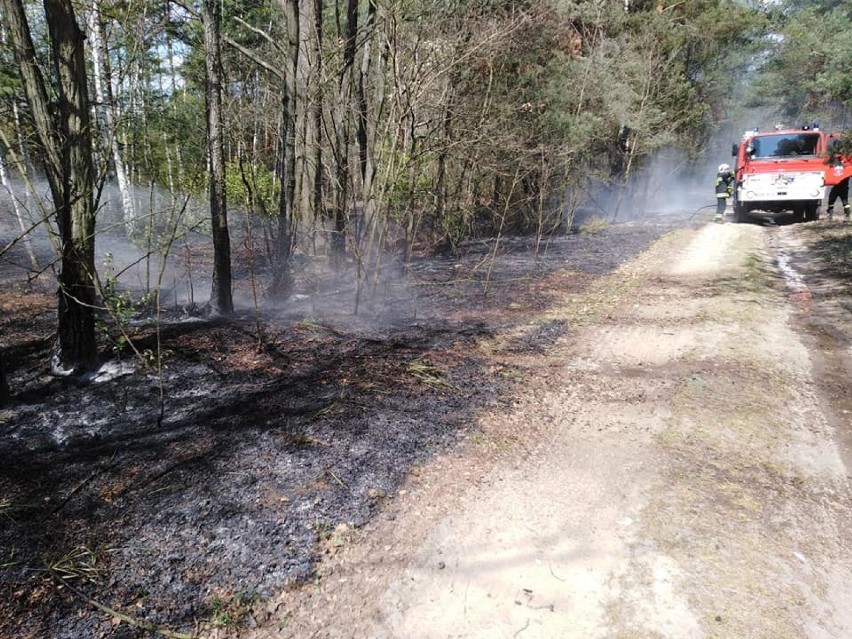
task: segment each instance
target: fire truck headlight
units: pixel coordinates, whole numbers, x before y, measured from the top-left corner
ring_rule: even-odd
[[[810,192],[810,195],[815,198],[820,196],[819,190],[815,189]]]
[[[746,197],[749,199],[753,199],[755,198],[755,194],[753,191],[749,191],[746,193]]]

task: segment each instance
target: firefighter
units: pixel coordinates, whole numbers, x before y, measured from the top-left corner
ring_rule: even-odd
[[[840,199],[844,215],[847,221],[850,217],[850,207],[848,201],[849,180],[845,179],[831,188],[828,199],[827,208],[828,217],[829,219],[833,218],[834,208],[834,204],[837,199]]]
[[[732,195],[733,187],[735,176],[729,165],[723,163],[718,168],[715,184],[715,188],[717,203],[715,218],[715,222],[722,222],[728,198]]]

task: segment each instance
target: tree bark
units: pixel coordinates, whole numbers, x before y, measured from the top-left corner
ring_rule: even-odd
[[[88,19],[88,27],[91,44],[91,55],[93,66],[93,83],[102,139],[105,147],[111,156],[122,207],[122,214],[127,237],[131,238],[135,230],[135,209],[125,164],[121,154],[115,122],[115,102],[113,98],[112,82],[109,59],[106,49],[106,37],[101,19],[100,0],[92,0],[92,7]]]
[[[221,73],[221,13],[219,0],[204,0],[204,39],[206,75],[207,128],[210,169],[210,201],[214,255],[214,268],[209,309],[211,316],[230,315],[233,311],[230,242],[228,226],[225,179],[224,132]]]
[[[313,203],[314,215],[320,220],[324,219],[323,210],[323,187],[322,122],[323,107],[321,83],[322,79],[322,56],[323,4],[322,0],[314,0],[315,38],[316,76],[315,100],[313,106],[313,115],[314,137],[316,146],[313,187]]]
[[[364,228],[372,235],[381,221],[383,230],[387,221],[378,219],[374,185],[375,171],[372,151],[375,132],[370,122],[376,118],[368,112],[367,85],[371,71],[373,51],[372,43],[374,37],[377,7],[375,0],[369,0],[367,4],[367,13],[363,30],[363,48],[361,64],[357,74],[357,80],[353,79],[356,104],[352,106],[357,118],[357,127],[356,134],[358,145],[361,186],[362,191],[359,198],[363,203]],[[380,241],[374,256],[377,274],[379,270],[382,241]]]
[[[52,134],[59,132],[50,110],[47,86],[38,62],[22,0],[0,0],[11,44],[12,44],[24,91],[43,152],[46,175],[54,204],[62,201],[63,193],[61,176],[63,168],[60,156],[60,142],[54,139]]]
[[[359,160],[365,199],[371,199],[372,183],[374,170],[369,144],[370,127],[368,121],[368,107],[366,93],[366,83],[370,73],[372,50],[371,46],[372,32],[375,26],[376,13],[377,9],[375,0],[369,0],[365,29],[368,35],[364,42],[362,62],[357,84],[357,117],[358,121],[357,136],[359,148]]]
[[[270,292],[274,297],[285,297],[289,295],[292,285],[291,264],[295,233],[296,141],[296,76],[298,65],[300,33],[299,23],[300,13],[299,0],[280,0],[285,16],[287,35],[287,56],[282,95],[282,113],[283,127],[281,139],[281,161],[279,165],[281,190],[279,202],[278,223],[278,231]]]
[[[313,206],[313,187],[315,159],[317,145],[315,140],[314,119],[315,93],[314,88],[320,86],[320,80],[317,74],[316,39],[313,34],[316,23],[314,16],[315,3],[308,0],[300,3],[298,51],[299,55],[296,78],[296,144],[295,148],[296,168],[295,207],[299,217],[303,222],[309,219]]]
[[[84,46],[84,35],[79,26],[70,0],[45,0],[44,7],[54,54],[55,76],[58,80],[60,128],[64,138],[63,159],[64,196],[59,214],[60,235],[62,246],[62,265],[60,275],[59,314],[59,349],[57,360],[62,369],[88,368],[97,355],[94,320],[95,301],[95,263],[94,258],[95,236],[94,183],[90,113]]]
[[[350,112],[354,66],[357,49],[358,9],[358,0],[347,0],[346,9],[346,30],[344,36],[344,47],[343,64],[339,81],[335,126],[336,130],[335,149],[335,183],[334,228],[331,245],[331,257],[333,265],[338,269],[341,265],[344,253],[349,214],[349,199],[351,179],[350,154],[352,135],[352,126]]]
[[[54,354],[54,372],[64,374],[87,368],[93,364],[97,354],[94,323],[95,295],[94,236],[95,216],[93,195],[94,176],[83,34],[79,27],[70,0],[44,0],[45,19],[48,26],[56,86],[57,118],[51,115],[47,86],[38,64],[22,0],[0,0],[22,81],[42,150],[45,169],[55,208],[61,243],[61,259],[58,300],[58,337]]]

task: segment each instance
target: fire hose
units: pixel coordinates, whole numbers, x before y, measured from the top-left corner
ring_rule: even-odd
[[[715,208],[717,204],[712,204],[710,205],[703,206],[693,211],[693,212],[689,217],[690,220],[694,218],[696,214],[705,209]]]

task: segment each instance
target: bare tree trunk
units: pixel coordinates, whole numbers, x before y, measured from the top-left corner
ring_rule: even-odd
[[[280,0],[284,11],[288,37],[287,56],[282,101],[282,117],[283,121],[281,162],[279,166],[281,187],[278,218],[278,233],[273,270],[273,278],[270,292],[277,297],[285,297],[289,294],[292,284],[291,261],[294,243],[295,219],[296,160],[295,156],[296,136],[296,76],[298,65],[300,35],[299,22],[299,0]]]
[[[28,234],[30,230],[19,200],[17,195],[14,191],[10,180],[7,165],[7,155],[15,156],[15,154],[4,134],[0,146],[0,182],[11,198],[14,214],[22,234],[22,238],[34,273],[39,272],[39,265]],[[12,100],[12,104],[14,119],[18,141],[22,144],[23,138],[16,100]],[[8,39],[5,26],[0,28],[0,43],[8,47]],[[24,193],[24,208],[26,208],[30,190],[25,186]],[[23,173],[27,171],[26,165],[22,162],[18,169]],[[27,175],[23,175],[24,181],[28,183]],[[10,148],[3,148],[8,144]]]
[[[17,150],[17,152],[12,146],[10,141],[4,137],[3,142],[7,146],[6,153],[17,159],[13,159],[24,182],[28,185],[24,192],[23,207],[25,211],[29,211],[30,190],[29,185],[31,181],[29,177],[33,174],[32,163],[25,140],[25,134],[22,125],[18,100],[12,98],[11,103]],[[0,43],[5,47],[11,47],[6,28],[3,24],[0,28]],[[20,209],[16,199],[16,217]]]
[[[446,216],[447,208],[448,189],[446,184],[447,178],[448,153],[453,143],[453,119],[455,87],[451,86],[449,90],[449,98],[446,102],[441,123],[441,132],[442,136],[437,158],[437,172],[435,182],[435,217],[439,226],[443,228]]]
[[[111,155],[122,206],[122,214],[127,237],[132,237],[135,229],[135,210],[126,169],[120,150],[115,123],[116,119],[114,114],[115,104],[113,97],[109,58],[106,51],[106,40],[100,14],[100,0],[92,0],[92,7],[88,17],[88,34],[91,44],[91,56],[93,64],[93,81],[102,140]]]
[[[36,274],[39,270],[39,265],[28,234],[30,230],[24,216],[19,203],[17,195],[14,191],[8,175],[6,159],[6,149],[0,148],[0,183],[8,193],[12,202],[14,214],[21,232],[21,236],[31,264],[32,270]]]
[[[375,200],[373,192],[373,183],[375,172],[371,146],[372,133],[368,118],[368,106],[366,92],[366,85],[370,72],[372,49],[371,45],[372,31],[374,29],[377,9],[375,0],[368,0],[365,31],[369,35],[364,41],[361,66],[359,71],[356,90],[357,106],[357,138],[359,150],[359,161],[363,193],[364,209],[365,220],[368,225],[372,224],[375,213]]]
[[[93,363],[97,353],[94,321],[96,272],[94,259],[95,237],[94,182],[90,113],[83,34],[77,22],[71,0],[45,0],[44,5],[54,53],[55,74],[58,79],[60,123],[65,143],[63,150],[65,196],[59,216],[60,235],[62,242],[62,266],[60,276],[59,315],[59,349],[57,360],[62,369],[86,367]]]
[[[80,29],[70,0],[44,0],[44,9],[50,37],[55,78],[58,119],[52,118],[46,84],[39,68],[22,0],[0,0],[9,30],[24,88],[44,155],[44,163],[56,211],[61,241],[61,269],[59,277],[58,314],[58,337],[54,358],[54,371],[66,373],[88,367],[94,362],[97,354],[94,325],[95,288],[94,243],[95,216],[93,195],[94,179],[83,33]]]
[[[336,126],[335,153],[335,187],[334,234],[332,238],[331,255],[334,266],[339,268],[345,251],[345,244],[349,213],[349,197],[351,181],[350,169],[351,123],[349,117],[349,108],[352,92],[352,77],[357,44],[358,0],[347,0],[347,14],[346,31],[344,37],[344,57],[339,82],[339,91],[335,122]]]
[[[127,92],[130,104],[129,111],[139,115],[134,119],[131,132],[121,131],[124,138],[124,147],[128,150],[127,155],[130,159],[127,166],[130,184],[143,184],[146,180],[150,183],[153,170],[151,159],[148,120],[148,110],[146,99],[143,75],[140,63],[136,58],[129,61],[128,85]],[[145,211],[144,216],[153,216],[153,210],[149,208],[145,198],[145,194],[141,189],[134,197],[134,208],[138,211]]]
[[[315,71],[316,83],[314,94],[313,116],[314,136],[316,147],[314,158],[313,207],[315,217],[320,220],[324,218],[323,211],[323,184],[322,123],[323,106],[321,85],[322,77],[322,55],[323,5],[322,0],[314,0],[315,36],[315,45],[316,67]]]
[[[302,221],[308,220],[313,207],[314,157],[317,146],[314,137],[314,121],[313,112],[315,105],[315,89],[319,84],[316,74],[315,37],[312,36],[316,22],[314,15],[315,3],[308,1],[300,4],[298,49],[299,53],[296,76],[295,109],[296,132],[295,147],[296,171],[296,182],[295,207]]]
[[[27,212],[31,222],[33,221],[32,208],[33,199],[36,195],[32,179],[34,172],[32,160],[29,149],[26,143],[24,129],[21,122],[20,110],[17,101],[12,101],[12,108],[13,118],[17,139],[17,146],[19,153],[19,173],[26,183],[26,187],[23,202],[23,209]],[[40,222],[44,224],[49,236],[50,243],[58,255],[58,234],[52,220],[43,214],[39,216]],[[43,209],[40,198],[35,207]]]
[[[17,137],[17,145],[19,149],[22,162],[22,172],[28,176],[33,174],[32,161],[29,152],[29,150],[25,142],[25,137],[24,130],[21,124],[20,110],[17,101],[12,101],[13,118]],[[25,208],[27,208],[28,200],[25,200]],[[27,190],[27,199],[31,195]]]
[[[233,308],[230,245],[230,239],[228,227],[225,178],[224,135],[221,74],[221,48],[220,35],[221,17],[219,0],[204,0],[204,41],[206,72],[207,131],[210,168],[210,200],[214,256],[214,267],[211,294],[209,304],[210,314],[214,316],[232,314]]]
[[[184,171],[182,159],[181,148],[179,144],[174,147],[177,178],[176,185],[173,177],[173,173],[171,161],[169,163],[169,174],[170,190],[172,194],[173,207],[179,201],[178,192],[182,194],[185,181]],[[166,53],[168,61],[169,76],[171,81],[171,92],[173,96],[177,96],[179,91],[177,82],[178,72],[175,62],[174,47],[174,42],[170,32],[166,29]],[[172,104],[173,113],[177,113],[177,104],[173,99]],[[166,132],[163,132],[165,143]],[[168,146],[166,148],[168,152]]]

